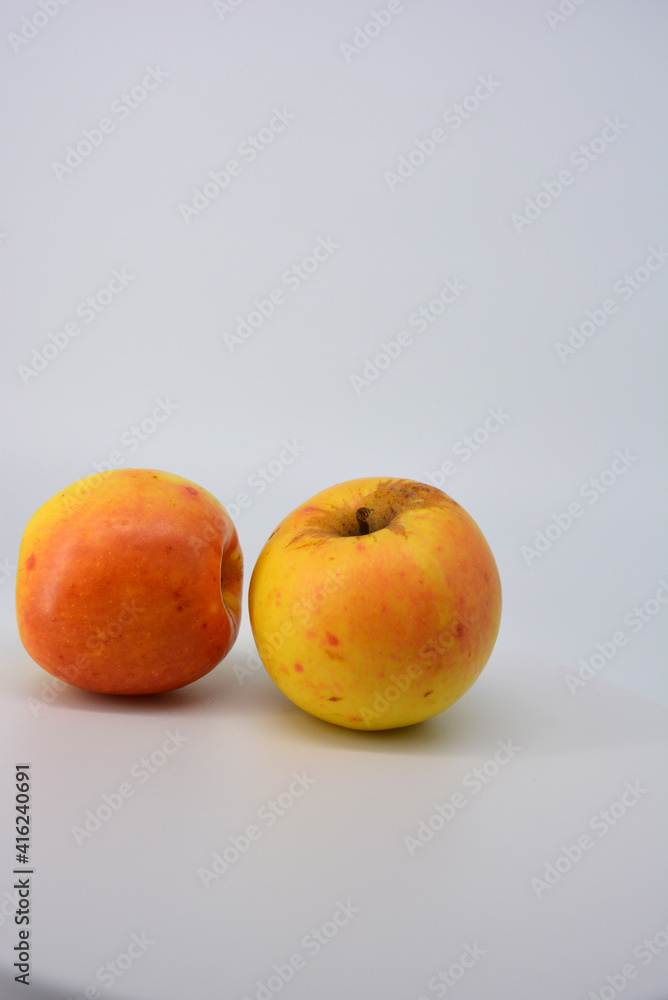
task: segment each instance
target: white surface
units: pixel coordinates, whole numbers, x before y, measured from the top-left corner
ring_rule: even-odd
[[[103,997],[248,996],[348,897],[361,911],[280,993],[284,996],[437,996],[427,982],[476,939],[489,952],[451,994],[534,996],[587,996],[633,957],[633,949],[668,920],[661,905],[659,732],[665,721],[666,578],[665,264],[657,265],[668,242],[665,184],[666,6],[587,1],[550,26],[556,3],[409,2],[355,55],[341,49],[382,5],[239,2],[236,6],[166,2],[68,3],[22,44],[13,37],[40,6],[7,0],[0,13],[4,148],[1,209],[3,506],[0,522],[0,618],[6,654],[2,690],[6,760],[28,755],[35,772],[35,981],[79,991],[139,933],[155,934],[155,944]],[[339,732],[293,709],[263,675],[239,684],[233,672],[253,651],[247,620],[237,647],[211,677],[168,699],[117,704],[69,691],[37,718],[29,710],[46,677],[23,653],[14,628],[14,569],[24,524],[44,499],[109,459],[113,464],[163,468],[202,483],[235,513],[249,576],[260,547],[283,515],[328,484],[361,475],[400,475],[440,484],[476,518],[496,555],[505,592],[499,647],[478,684],[441,719],[409,733],[374,736]],[[300,771],[312,769],[317,783],[207,892],[196,877],[198,867]],[[401,839],[508,737],[524,749],[448,828],[411,859]],[[540,901],[529,883],[628,782],[645,781],[651,793]],[[162,742],[169,726],[180,726],[190,739],[91,841],[77,848],[69,828]],[[665,950],[623,988],[628,1000],[662,1000],[668,954]],[[178,208],[233,158],[241,165],[224,190],[187,223]],[[567,168],[574,181],[520,233],[511,219]],[[231,351],[224,337],[276,288],[285,294],[259,328]],[[610,300],[617,310],[563,362],[554,347]],[[576,502],[582,512],[545,553],[527,561],[522,550]],[[52,167],[105,117],[113,127],[69,175]],[[446,137],[402,184],[386,178],[436,128]],[[409,318],[438,295],[446,281],[465,290],[422,332]],[[403,330],[413,339],[368,386],[352,381]],[[621,633],[615,654],[574,694],[565,681]],[[73,321],[81,330],[35,376],[25,375],[38,352]],[[468,461],[457,444],[483,426],[491,408],[508,416]],[[85,300],[107,286],[115,270],[128,276],[109,306],[87,323]],[[285,127],[250,163],[241,144],[282,116]],[[127,116],[119,103],[152,69],[156,86]],[[607,489],[591,502],[591,480],[612,467],[618,450],[629,457]],[[324,243],[318,269],[299,285],[286,273]],[[465,121],[452,111],[482,84],[492,92]],[[584,171],[579,150],[605,132],[610,139]],[[624,281],[649,259],[653,268],[631,296]],[[0,929],[0,969],[11,966],[8,923]],[[7,783],[1,828],[14,829]],[[263,490],[259,477],[269,464],[280,475]]]
[[[345,730],[316,720],[289,703],[262,671],[239,683],[233,673],[252,648],[243,637],[229,664],[181,692],[141,699],[110,699],[67,688],[45,705],[41,671],[22,654],[8,654],[2,724],[16,760],[29,758],[33,777],[33,886],[35,977],[56,988],[55,996],[79,995],[95,984],[104,998],[254,998],[261,983],[299,952],[306,961],[281,993],[294,999],[437,996],[426,987],[430,979],[456,962],[467,944],[486,952],[456,988],[460,996],[536,996],[549,1000],[590,995],[630,961],[639,969],[625,996],[661,1000],[668,949],[645,966],[633,951],[666,927],[667,872],[663,862],[667,808],[664,708],[595,677],[576,697],[567,692],[563,668],[511,650],[498,650],[474,687],[451,710],[420,726],[376,734]],[[261,832],[245,853],[205,887],[199,868],[213,872],[213,853],[222,853],[251,823]],[[155,942],[111,988],[104,987],[104,967],[126,949],[133,933]],[[591,840],[581,859],[550,889],[533,882],[584,834]],[[318,953],[302,939],[333,917],[339,901],[360,909]],[[408,840],[457,792],[458,812],[420,848]],[[288,790],[296,772],[312,782],[273,823],[266,804]],[[509,749],[497,768],[487,763],[487,781],[474,774],[499,751],[499,740]],[[168,732],[183,743],[163,761],[159,752]],[[96,829],[92,817],[107,801],[119,807]],[[0,929],[3,959],[15,934],[9,919]],[[12,795],[10,767],[2,779],[3,803]],[[122,784],[133,789],[121,805],[115,795]],[[614,826],[595,815],[612,807]],[[628,784],[638,790],[618,806]]]

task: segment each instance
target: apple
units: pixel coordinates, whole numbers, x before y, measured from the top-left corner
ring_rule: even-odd
[[[242,555],[233,521],[218,500],[199,485],[177,475],[158,470],[125,468],[101,472],[76,481],[50,498],[31,516],[22,537],[17,568],[16,607],[19,634],[28,653],[42,668],[62,680],[85,690],[115,694],[154,694],[182,687],[210,672],[231,649],[238,632],[241,611]]]
[[[272,533],[259,554],[249,585],[249,616],[259,655],[273,681],[296,705],[320,719],[353,729],[374,730],[406,726],[433,717],[454,703],[473,684],[490,657],[500,626],[501,588],[495,559],[479,527],[462,507],[438,488],[408,479],[369,477],[353,479],[323,490],[290,513]]]

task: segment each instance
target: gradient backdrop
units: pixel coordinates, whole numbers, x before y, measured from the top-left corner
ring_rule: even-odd
[[[15,975],[14,763],[31,764],[31,986],[17,995],[141,1000],[320,1000],[514,997],[518,1000],[665,1000],[668,963],[665,853],[666,803],[666,293],[668,270],[666,4],[594,0],[269,2],[6,0],[0,12],[2,127],[1,197],[3,509],[0,521],[1,729],[3,735],[0,978]],[[186,690],[146,701],[111,701],[56,687],[23,650],[16,634],[13,589],[20,535],[32,511],[66,483],[114,465],[162,468],[200,482],[227,506],[239,530],[248,580],[260,547],[281,518],[313,492],[363,474],[410,477],[440,486],[477,520],[499,561],[505,610],[496,650],[476,686],[443,716],[414,729],[374,735],[335,729],[294,709],[257,665],[246,609],[239,642],[218,670]],[[249,824],[262,834],[243,846]]]

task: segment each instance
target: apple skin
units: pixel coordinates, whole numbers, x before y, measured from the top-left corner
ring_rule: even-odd
[[[216,498],[200,486],[177,475],[158,470],[126,468],[95,474],[73,483],[50,498],[31,516],[22,538],[17,569],[16,610],[20,637],[29,655],[49,673],[81,689],[112,694],[152,694],[181,688],[211,671],[227,653],[236,639],[240,621],[243,562],[236,530],[228,513]]]
[[[476,523],[459,504],[437,488],[407,479],[368,477],[350,480],[325,489],[294,510],[275,529],[259,554],[249,585],[249,616],[258,652],[270,676],[287,697],[310,714],[340,726],[363,730],[389,729],[414,724],[444,711],[473,684],[491,655],[501,620],[501,586],[494,556]],[[362,534],[356,510],[367,508],[369,533]]]

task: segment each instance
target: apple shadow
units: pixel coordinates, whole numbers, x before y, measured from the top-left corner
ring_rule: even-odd
[[[220,678],[213,678],[205,684],[210,675],[184,687],[171,691],[156,694],[136,695],[126,695],[98,693],[71,686],[58,692],[52,704],[53,710],[64,709],[111,714],[137,715],[172,714],[176,713],[193,714],[210,704],[221,699],[226,685]]]
[[[622,750],[655,741],[665,725],[665,709],[650,700],[595,677],[584,697],[574,697],[564,681],[565,667],[520,651],[497,649],[475,684],[454,704],[435,717],[409,726],[383,730],[353,730],[316,718],[293,704],[263,672],[221,695],[221,704],[237,712],[262,715],[263,729],[282,740],[300,740],[337,749],[377,753],[420,754],[439,757],[463,754],[478,756],[489,752],[497,741],[506,739],[532,749],[532,755],[574,757],[608,749]]]
[[[34,715],[38,716],[47,711],[56,712],[64,709],[108,714],[121,713],[126,715],[184,712],[191,712],[219,698],[227,683],[221,675],[225,668],[224,662],[197,681],[176,690],[157,694],[137,695],[121,695],[92,692],[68,683],[61,682],[47,672],[38,667],[27,655],[19,654],[12,666],[5,688],[6,693],[18,701],[24,701]]]
[[[61,682],[33,662],[27,654],[19,653],[12,664],[11,678],[6,687],[7,692],[16,700],[26,702],[36,715],[67,710],[109,714],[137,715],[176,714],[194,715],[212,710],[253,711],[260,709],[275,711],[285,704],[292,706],[261,666],[250,678],[243,677],[240,681],[235,675],[233,663],[251,652],[251,648],[234,646],[234,652],[204,676],[178,689],[155,694],[128,695],[92,692],[68,683]]]
[[[263,712],[265,729],[280,738],[292,741],[296,739],[339,750],[372,753],[423,754],[440,757],[463,753],[476,754],[489,749],[490,735],[501,728],[505,734],[508,726],[499,722],[499,699],[488,700],[487,707],[495,710],[495,724],[490,727],[489,713],[479,698],[463,696],[458,702],[441,714],[418,723],[396,728],[369,730],[352,729],[322,720],[302,710],[279,692],[282,699],[282,705],[271,704],[271,712]]]
[[[318,719],[292,703],[261,668],[238,678],[232,665],[255,650],[245,642],[230,657],[205,676],[183,688],[160,694],[131,696],[98,694],[71,686],[52,689],[53,699],[44,703],[44,710],[55,712],[65,710],[143,716],[162,714],[183,717],[202,715],[260,716],[263,730],[281,740],[306,742],[339,750],[441,756],[487,753],[498,739],[511,739],[543,755],[571,755],[612,747],[635,746],[652,738],[654,727],[646,724],[650,717],[661,724],[661,706],[595,677],[584,694],[573,697],[564,682],[565,667],[518,651],[497,648],[476,683],[452,706],[433,718],[406,727],[373,731],[350,729]],[[13,696],[38,701],[44,686],[21,666],[21,673],[14,676]],[[638,710],[628,711],[634,701]]]

